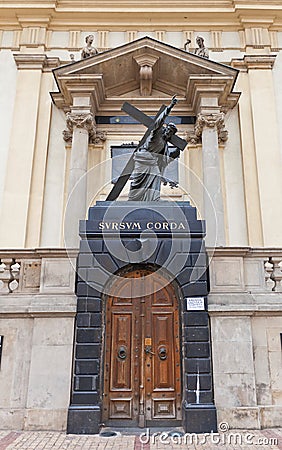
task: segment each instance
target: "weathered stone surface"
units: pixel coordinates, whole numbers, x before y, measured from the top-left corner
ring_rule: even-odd
[[[282,419],[282,406],[278,407],[279,406],[268,406],[264,407],[260,407],[260,420],[261,426],[262,428],[266,428],[281,427]]]
[[[32,351],[32,357],[29,378],[27,408],[46,409],[53,409],[64,408],[68,403],[69,397],[71,368],[72,346],[44,346],[34,345]]]
[[[227,408],[221,407],[217,407],[218,422],[219,424],[223,422],[227,423],[231,429],[233,428],[245,430],[251,429],[255,429],[260,428],[259,408],[255,407],[254,408],[250,407]]]
[[[4,409],[0,409],[0,422],[1,426],[0,428],[3,430],[20,430],[24,429],[24,425],[25,409],[23,408],[19,409],[9,408],[2,408]]]
[[[41,293],[50,293],[54,292],[59,293],[72,293],[74,289],[75,269],[75,262],[70,260],[66,258],[44,258],[42,264],[40,290]]]
[[[27,409],[25,415],[24,430],[48,430],[61,431],[66,429],[67,415],[67,408],[59,409],[54,408],[48,409],[35,408],[31,409]]]

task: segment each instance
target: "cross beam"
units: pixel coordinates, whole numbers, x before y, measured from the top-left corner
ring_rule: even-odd
[[[153,119],[142,112],[129,103],[125,101],[121,109],[126,112],[132,117],[147,127],[147,131],[146,132],[133,153],[127,163],[120,176],[117,181],[113,187],[106,200],[109,201],[113,201],[117,199],[125,185],[132,173],[134,168],[134,154],[144,143],[154,127],[156,120],[166,107],[165,105],[162,105],[155,117]],[[178,148],[183,151],[187,144],[187,142],[178,136],[174,134],[169,140],[172,144]]]

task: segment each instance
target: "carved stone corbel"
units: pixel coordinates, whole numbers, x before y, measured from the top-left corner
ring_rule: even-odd
[[[223,112],[219,113],[198,113],[196,123],[194,129],[194,133],[187,133],[186,138],[187,142],[192,145],[196,145],[200,143],[202,134],[204,127],[213,128],[217,128],[218,136],[218,140],[219,144],[225,143],[228,138],[228,132],[225,128],[225,124],[224,120],[225,116]]]
[[[151,55],[140,55],[136,57],[134,57],[134,58],[137,63],[139,67],[139,73],[140,91],[140,95],[143,96],[151,96],[152,92],[153,80],[153,68],[155,64],[159,58],[156,57]]]

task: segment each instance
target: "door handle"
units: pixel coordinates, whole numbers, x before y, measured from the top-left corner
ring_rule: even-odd
[[[154,351],[153,353],[152,350],[152,346],[150,345],[146,345],[148,346],[145,346],[144,350],[146,354],[150,354],[155,355]]]
[[[160,346],[162,347],[159,347],[158,351],[158,355],[161,361],[162,360],[166,360],[167,358],[167,350],[165,346]]]
[[[127,356],[127,350],[125,346],[120,346],[117,353],[118,358],[122,360],[125,360]]]

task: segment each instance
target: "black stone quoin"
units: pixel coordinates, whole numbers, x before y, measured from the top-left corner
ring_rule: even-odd
[[[103,363],[102,332],[104,308],[103,289],[113,274],[130,267],[135,270],[137,262],[139,267],[161,268],[173,278],[179,290],[180,320],[182,327],[182,385],[183,425],[185,432],[203,433],[217,430],[216,409],[214,405],[209,318],[207,308],[208,285],[207,274],[207,257],[204,243],[205,225],[203,221],[197,220],[196,209],[187,202],[161,202],[99,202],[89,209],[88,220],[80,221],[80,249],[77,264],[77,279],[76,283],[77,307],[75,326],[73,376],[70,405],[68,415],[67,432],[77,434],[95,434],[99,432],[102,420],[102,399]],[[204,310],[187,310],[187,297],[204,298]]]

